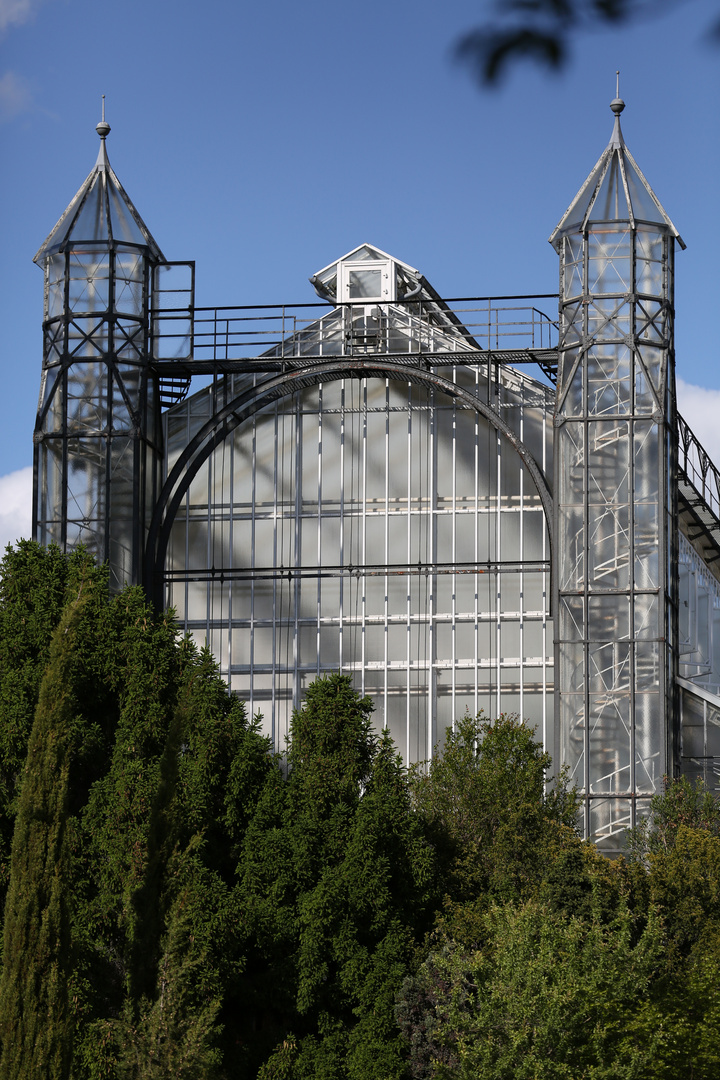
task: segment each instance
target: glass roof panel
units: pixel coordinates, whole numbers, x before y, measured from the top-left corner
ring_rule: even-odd
[[[618,154],[613,152],[611,160],[589,214],[588,221],[626,221],[631,219],[631,210],[625,193]]]
[[[605,161],[604,156],[599,161],[563,218],[558,228],[565,228],[572,225],[580,225],[584,219],[589,205],[595,194],[598,182]]]
[[[636,219],[667,224],[665,216],[661,213],[640,176],[633,162],[625,155],[624,161],[628,185],[634,213]]]
[[[65,237],[74,241],[84,241],[89,242],[98,241],[106,243],[110,239],[108,230],[104,196],[104,177],[99,171],[93,178],[86,196],[79,210],[70,220],[70,224]]]
[[[357,249],[344,257],[342,261],[346,262],[376,260],[386,260],[387,256],[378,250],[373,248],[366,244],[363,244]]]
[[[95,167],[33,259],[40,264],[47,256],[64,248],[69,244],[107,244],[112,241],[141,246],[149,250],[153,257],[159,261],[164,261],[164,256],[130,200],[109,164],[103,138]],[[110,217],[108,221],[108,206]]]
[[[113,239],[143,246],[147,246],[148,241],[138,225],[131,211],[128,203],[121,192],[111,181],[108,185],[108,195]],[[109,179],[113,176],[111,171]]]
[[[585,220],[589,222],[610,221],[645,221],[665,225],[683,249],[685,245],[672,222],[659,203],[624,142],[619,117],[625,104],[617,98],[610,106],[616,115],[611,140],[591,173],[550,237],[550,242],[558,248],[560,234],[570,229],[577,229]]]

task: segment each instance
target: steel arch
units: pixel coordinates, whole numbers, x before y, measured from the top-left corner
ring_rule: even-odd
[[[171,528],[182,500],[197,472],[213,451],[227,436],[251,416],[273,402],[307,387],[344,378],[378,378],[411,383],[439,391],[481,414],[516,450],[536,486],[545,514],[551,549],[551,566],[554,541],[552,496],[543,472],[522,441],[494,410],[463,388],[434,372],[401,363],[384,362],[378,358],[345,358],[339,367],[336,359],[326,364],[317,363],[280,374],[246,390],[216,412],[188,443],[167,478],[156,504],[148,535],[144,567],[144,583],[147,593],[158,610],[163,608],[163,572]]]

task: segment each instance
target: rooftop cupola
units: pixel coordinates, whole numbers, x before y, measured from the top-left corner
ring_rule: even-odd
[[[550,242],[558,249],[560,236],[567,231],[585,231],[589,224],[611,221],[625,221],[633,228],[639,223],[664,226],[684,250],[686,245],[643,174],[625,143],[619,118],[625,107],[625,102],[617,95],[610,105],[615,117],[612,135],[609,143],[550,237]]]

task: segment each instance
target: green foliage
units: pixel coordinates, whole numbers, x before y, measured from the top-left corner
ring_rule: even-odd
[[[674,1080],[678,1077],[691,1077],[695,1080],[715,1080],[720,1073],[720,1048],[716,1037],[720,1026],[720,927],[710,922],[705,928],[702,940],[696,944],[686,962],[678,966],[655,986],[650,1000],[644,1004],[636,1023],[636,1036],[640,1041],[645,1040],[653,1047],[653,1061],[647,1075],[658,1080]]]
[[[410,1055],[410,1075],[419,1079],[480,1076],[493,1080],[518,1077],[631,1078],[717,1077],[718,1071],[717,1035],[720,975],[720,839],[717,834],[717,804],[703,791],[679,781],[655,802],[656,817],[636,835],[632,862],[607,862],[590,844],[579,844],[568,829],[561,843],[543,848],[547,865],[535,888],[522,888],[510,900],[503,896],[447,906],[439,930],[420,969],[406,980],[397,1001],[397,1015]]]
[[[0,911],[4,905],[8,881],[10,853],[28,742],[38,700],[40,685],[49,660],[51,638],[67,602],[90,562],[82,550],[66,557],[56,546],[45,550],[33,543],[21,539],[15,550],[8,548],[0,566],[0,738]]]
[[[94,583],[84,578],[80,581],[77,598],[69,605],[54,634],[46,673],[43,679],[29,745],[14,834],[4,926],[3,966],[0,981],[0,1036],[2,1047],[0,1067],[6,1080],[23,1080],[50,1075],[60,1080],[68,1076],[72,1050],[72,1022],[67,982],[72,973],[69,904],[72,882],[67,828],[70,797],[70,766],[77,709],[78,670],[76,633]]]
[[[476,718],[465,716],[447,736],[443,752],[435,756],[426,769],[415,768],[412,781],[414,803],[442,860],[448,898],[455,903],[488,902],[491,897],[508,899],[524,895],[543,879],[551,851],[576,842],[575,826],[578,801],[561,778],[547,791],[550,757],[535,740],[533,731],[513,716],[501,716],[494,724],[480,715]]]
[[[458,58],[470,66],[478,81],[486,85],[498,84],[512,64],[531,61],[551,70],[561,69],[569,60],[573,41],[582,33],[624,26],[631,22],[652,17],[683,1],[669,0],[661,4],[654,0],[495,0],[491,7],[492,13],[488,22],[464,35],[458,43],[456,51]],[[720,22],[716,20],[709,28],[711,39],[720,37]]]
[[[518,908],[509,904],[491,908],[484,916],[485,944],[481,950],[466,951],[451,943],[428,957],[417,978],[405,984],[399,1012],[412,1046],[411,1072],[414,1077],[509,1080],[584,1078],[595,1080],[628,1080],[645,1076],[652,1059],[652,1044],[638,1039],[633,1033],[632,1019],[649,997],[650,985],[660,962],[662,935],[658,919],[650,918],[636,943],[630,912],[624,907],[612,922],[564,917],[533,901]],[[416,1038],[419,1019],[431,1040]]]
[[[702,780],[692,783],[685,777],[672,780],[666,778],[663,792],[651,798],[651,815],[628,834],[627,847],[631,860],[644,860],[651,854],[670,850],[674,844],[680,827],[698,828],[715,836],[720,836],[720,804],[707,789]]]
[[[210,657],[180,639],[173,618],[153,615],[139,589],[110,598],[105,577],[82,553],[68,556],[25,543],[6,557],[0,599],[0,621],[7,631],[0,662],[0,742],[4,756],[0,824],[17,822],[5,932],[8,954],[3,969],[2,1024],[16,1055],[9,1075],[33,1076],[38,1054],[50,1069],[49,1045],[59,1047],[51,1075],[67,1076],[71,1057],[73,1078],[116,1078],[156,1058],[183,1075],[208,1075],[221,1055],[222,1017],[244,964],[237,941],[238,907],[234,871],[245,828],[272,764],[267,743],[220,678]],[[18,1024],[34,1024],[30,986],[40,995],[43,1031],[20,1037]],[[47,669],[28,750],[29,712],[35,708],[42,670]]]
[[[333,676],[317,681],[309,688],[304,708],[293,716],[287,780],[279,771],[271,777],[246,837],[243,859],[243,881],[256,947],[253,963],[256,1004],[265,1021],[254,1046],[263,1042],[263,1058],[274,1043],[276,1049],[264,1067],[263,1076],[389,1078],[402,1075],[404,1051],[394,1019],[394,998],[414,957],[415,946],[430,923],[434,860],[411,804],[406,775],[388,736],[378,737],[371,725],[371,702],[358,696],[347,677]]]
[[[720,809],[706,790],[678,781],[653,803],[653,818],[631,837],[630,860],[610,863],[575,832],[576,798],[561,778],[548,785],[550,759],[519,719],[462,719],[432,762],[407,774],[388,735],[373,727],[371,703],[337,675],[315,681],[293,719],[286,761],[271,755],[268,741],[224,684],[211,657],[180,638],[172,616],[154,614],[137,588],[110,598],[105,575],[82,553],[68,556],[25,543],[5,556],[0,597],[0,890],[8,884],[0,994],[3,1079],[138,1080],[167,1074],[193,1080],[373,1080],[449,1078],[715,1078],[720,1070]]]
[[[669,786],[657,802],[657,823],[644,830],[645,855],[633,865],[637,895],[641,894],[645,909],[658,915],[664,930],[663,963],[649,998],[637,1019],[638,1038],[652,1043],[654,1050],[652,1068],[647,1075],[668,1080],[681,1075],[710,1080],[720,1073],[720,1055],[716,1039],[720,1015],[720,838],[717,834],[717,809],[701,786],[694,790],[681,780]],[[636,887],[638,876],[642,883],[642,891]]]
[[[213,946],[205,908],[212,891],[206,882],[207,871],[194,850],[174,859],[171,873],[181,881],[166,919],[166,929],[162,937],[156,991],[152,999],[142,998],[136,1016],[127,1002],[122,1019],[112,1025],[119,1052],[116,1072],[119,1080],[145,1080],[150,1077],[171,1076],[180,1080],[211,1080],[217,1073],[222,1054],[217,1046],[218,1020],[222,997],[222,989],[213,958]],[[212,907],[217,918],[217,907]]]

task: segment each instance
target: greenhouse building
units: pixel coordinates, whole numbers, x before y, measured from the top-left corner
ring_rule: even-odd
[[[321,673],[342,670],[374,703],[377,724],[387,727],[408,763],[427,759],[450,725],[466,712],[519,713],[583,792],[584,831],[610,853],[621,847],[624,829],[644,816],[665,775],[701,776],[715,790],[720,772],[720,474],[676,410],[673,338],[674,254],[684,243],[625,144],[616,97],[611,140],[550,238],[560,262],[559,296],[443,299],[418,269],[366,242],[311,275],[312,303],[201,309],[194,304],[194,263],[168,262],[108,162],[104,118],[96,165],[35,257],[45,274],[44,355],[35,436],[34,536],[68,549],[81,543],[109,563],[112,589],[140,582],[158,607],[173,605],[186,632],[211,648],[229,684],[263,720],[279,751],[308,683]]]

